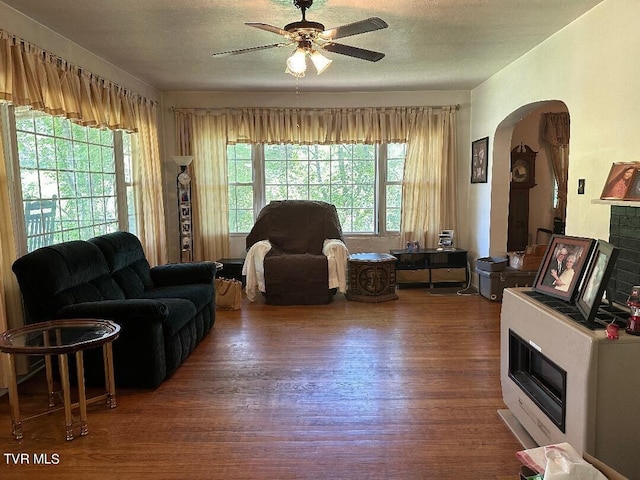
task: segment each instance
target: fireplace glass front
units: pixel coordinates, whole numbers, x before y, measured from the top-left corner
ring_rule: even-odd
[[[540,348],[532,342],[527,342],[510,329],[509,334],[509,376],[563,433],[565,433],[566,403],[566,372],[540,352]]]

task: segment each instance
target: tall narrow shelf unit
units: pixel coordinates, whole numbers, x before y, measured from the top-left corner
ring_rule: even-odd
[[[181,168],[176,180],[178,211],[179,244],[180,252],[180,262],[189,262],[193,261],[193,221],[191,181],[191,177],[189,173],[189,166],[193,159],[193,156],[174,156],[172,160]]]

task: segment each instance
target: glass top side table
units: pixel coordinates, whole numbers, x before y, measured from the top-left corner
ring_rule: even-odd
[[[65,414],[66,440],[73,440],[75,426],[72,415],[72,409],[79,408],[80,416],[78,424],[81,435],[86,435],[88,431],[86,409],[88,404],[106,400],[107,408],[115,408],[115,385],[113,367],[112,342],[119,336],[120,326],[110,320],[80,318],[57,320],[29,325],[9,330],[0,335],[0,352],[3,352],[9,378],[9,394],[12,422],[12,433],[18,441],[23,437],[22,423],[64,408]],[[44,355],[49,399],[49,405],[46,411],[24,418],[20,416],[16,369],[14,355]],[[105,374],[106,394],[87,399],[85,393],[83,351],[102,345]],[[78,404],[71,404],[69,373],[67,354],[75,353],[78,389]],[[54,392],[51,356],[57,356],[62,390],[62,406],[56,406],[56,392]]]

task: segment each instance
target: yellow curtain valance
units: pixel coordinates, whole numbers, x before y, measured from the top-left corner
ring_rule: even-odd
[[[324,109],[298,108],[240,108],[213,110],[205,109],[175,109],[176,116],[224,116],[226,120],[226,139],[229,144],[241,143],[292,144],[383,143],[394,143],[407,142],[411,136],[411,131],[416,128],[419,118],[432,111],[433,107],[373,107],[369,108],[328,108]],[[448,109],[455,109],[455,107],[442,107]]]
[[[133,132],[138,132],[135,115],[136,108],[149,103],[149,101],[117,85],[74,66],[66,61],[12,35],[0,29],[0,99],[18,106],[25,106],[54,115],[64,116],[74,122],[86,126],[114,129],[121,129]]]

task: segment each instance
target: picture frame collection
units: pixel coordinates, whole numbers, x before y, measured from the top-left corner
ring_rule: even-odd
[[[588,238],[553,234],[533,283],[532,289],[537,292],[557,298],[575,306],[587,324],[594,323],[599,309],[602,305],[602,300],[615,265],[619,252],[618,248],[606,241]]]

